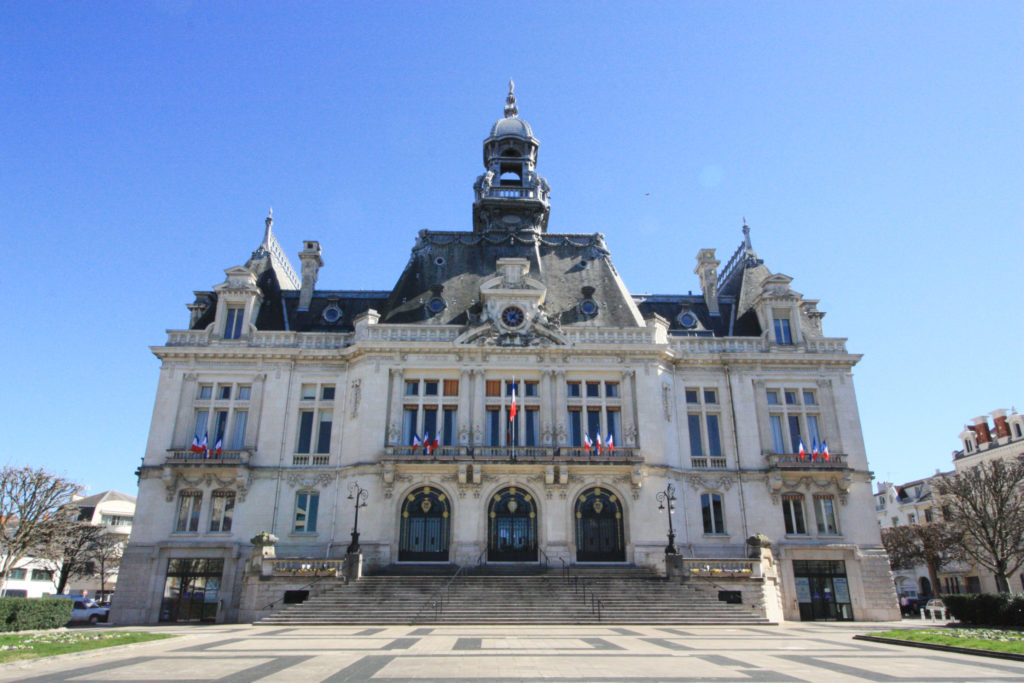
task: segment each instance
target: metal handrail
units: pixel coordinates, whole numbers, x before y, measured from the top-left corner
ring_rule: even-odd
[[[587,603],[587,591],[590,590],[590,606],[592,615],[596,613],[598,622],[602,621],[602,611],[604,604],[587,580],[572,572],[572,565],[566,562],[564,558],[559,558],[562,563],[562,572],[566,583],[573,583],[574,593],[578,594],[582,592],[582,599],[585,606]]]
[[[427,607],[431,607],[434,612],[434,620],[436,621],[443,612],[445,602],[451,602],[451,592],[453,583],[460,575],[465,576],[468,572],[468,567],[481,567],[486,549],[477,556],[475,565],[471,564],[459,566],[456,571],[443,586],[434,591],[424,602],[419,609],[410,622],[410,625],[414,625]]]

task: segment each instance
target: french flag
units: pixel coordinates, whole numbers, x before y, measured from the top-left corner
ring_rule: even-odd
[[[588,434],[584,433],[584,448],[586,452],[590,452],[593,445]]]
[[[214,450],[214,454],[218,456],[222,454],[222,447],[223,437],[219,435],[215,443]]]
[[[201,444],[200,438],[197,432],[194,436],[193,441],[191,445],[191,452],[198,454],[203,452],[204,448]]]
[[[424,436],[423,443],[423,452],[430,455],[432,442],[428,432],[426,432]]]
[[[514,420],[516,416],[518,411],[517,407],[515,387],[516,387],[515,382],[513,379],[511,394],[511,405],[509,415],[509,419],[510,421]]]
[[[830,457],[829,450],[827,445],[827,441],[823,440],[822,445],[822,456],[824,461],[829,461]]]
[[[600,454],[603,452],[603,448],[601,436],[599,430],[596,434],[596,446],[598,454]]]
[[[431,447],[430,445],[431,451],[429,452],[433,453],[439,446],[439,439],[437,434],[436,433],[432,442],[431,443]]]
[[[421,446],[421,442],[419,436],[414,432],[412,446],[414,454],[418,448]]]
[[[804,445],[801,438],[798,445],[798,455],[801,460],[805,459],[806,454]]]
[[[817,461],[819,454],[819,447],[818,442],[816,438],[814,438],[812,444],[812,461]]]
[[[614,450],[614,435],[609,433],[607,440],[607,448],[609,453],[612,453]]]

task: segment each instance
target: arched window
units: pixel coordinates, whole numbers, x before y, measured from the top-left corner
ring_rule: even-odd
[[[408,494],[402,503],[402,515],[400,525],[399,561],[449,561],[449,552],[451,517],[450,500],[446,494],[430,486],[423,486]]]
[[[585,491],[578,496],[575,505],[576,545],[578,562],[625,562],[625,550],[621,501],[616,495],[599,486]]]
[[[705,493],[701,495],[701,503],[703,526],[704,534],[725,534],[724,515],[724,509],[721,495],[717,493]]]
[[[537,562],[537,509],[536,502],[532,495],[512,485],[492,495],[489,506],[488,560],[494,562]]]

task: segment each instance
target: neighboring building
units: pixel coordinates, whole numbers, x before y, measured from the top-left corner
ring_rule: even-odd
[[[631,295],[613,265],[603,233],[549,233],[549,185],[535,170],[539,143],[519,113],[510,88],[505,111],[483,144],[484,174],[475,182],[472,231],[418,232],[408,264],[391,291],[315,289],[323,259],[318,241],[304,241],[299,275],[281,250],[268,217],[263,241],[245,264],[227,268],[225,282],[196,294],[187,329],[170,331],[165,345],[152,348],[162,363],[149,441],[139,474],[140,503],[113,607],[118,624],[183,619],[233,621],[252,613],[259,594],[249,566],[250,539],[263,530],[278,535],[277,557],[343,558],[353,518],[350,485],[369,491],[359,528],[366,569],[399,563],[622,563],[664,568],[667,518],[659,514],[656,494],[674,486],[679,549],[687,558],[744,558],[747,538],[760,532],[772,539],[785,618],[898,619],[891,573],[869,505],[872,494],[851,370],[861,356],[847,352],[845,338],[824,337],[817,302],[791,289],[791,277],[770,271],[752,247],[747,225],[739,247],[722,269],[713,249],[700,250],[695,268],[700,294]],[[607,226],[612,236],[630,244],[627,226]],[[213,451],[203,456],[189,447],[206,436]],[[812,445],[826,441],[831,457],[811,456]],[[438,445],[429,453],[414,445],[426,435]],[[344,246],[345,260],[358,258],[358,242]],[[660,252],[634,240],[632,248]]]
[[[71,502],[78,507],[78,520],[105,526],[108,532],[120,536],[126,545],[131,530],[136,498],[111,490],[87,497],[75,496]],[[3,595],[23,597],[39,597],[55,594],[60,566],[60,560],[36,556],[23,559],[9,573],[3,588]],[[105,590],[101,591],[100,576],[70,579],[64,593],[76,595],[85,594],[98,600],[109,596],[116,586],[117,574],[116,569],[106,575]]]
[[[114,490],[110,490],[94,495],[76,499],[75,503],[79,508],[79,520],[104,526],[107,533],[115,535],[125,547],[132,529],[137,498]],[[100,567],[97,563],[95,576],[70,579],[68,593],[77,595],[86,594],[98,600],[109,598],[116,588],[118,573],[117,564],[110,567],[103,566],[105,574],[102,581],[99,575]]]
[[[959,473],[983,463],[997,459],[1018,458],[1024,456],[1024,415],[1002,409],[991,412],[992,424],[988,421],[989,416],[975,417],[959,436],[964,449],[952,453],[955,471]],[[959,586],[965,593],[998,592],[994,574],[982,567],[972,567],[954,578],[961,579]],[[1024,591],[1024,571],[1007,577],[1011,591]],[[957,587],[955,581],[947,592],[960,592],[952,589]]]
[[[899,526],[928,523],[941,520],[941,510],[937,502],[933,484],[934,477],[914,481],[896,487],[889,482],[877,482],[876,503],[875,509],[879,524],[882,529]],[[929,597],[936,594],[926,565],[922,563],[910,569],[894,571],[894,579],[897,591],[901,598]],[[945,572],[939,572],[938,578],[940,583],[945,576]],[[937,471],[935,477],[942,476]]]

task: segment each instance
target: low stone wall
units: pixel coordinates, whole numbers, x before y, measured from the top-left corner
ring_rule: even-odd
[[[310,599],[332,587],[345,584],[344,578],[273,577],[264,577],[253,575],[247,575],[244,580],[238,614],[238,623],[253,623],[283,608],[285,592],[291,590],[308,590]]]

